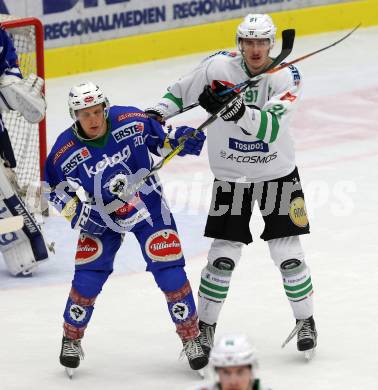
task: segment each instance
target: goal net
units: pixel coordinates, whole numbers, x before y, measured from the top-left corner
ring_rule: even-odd
[[[17,183],[21,190],[21,194],[25,196],[29,192],[34,188],[39,188],[39,183],[42,178],[42,169],[46,156],[46,127],[45,120],[38,124],[32,124],[26,121],[16,110],[2,115],[6,127],[9,133],[16,159],[17,165],[16,170]],[[24,78],[33,73],[44,79],[43,35],[43,28],[41,22],[35,18],[19,18],[9,15],[0,14],[0,24],[8,33],[12,39],[18,55],[20,69]]]

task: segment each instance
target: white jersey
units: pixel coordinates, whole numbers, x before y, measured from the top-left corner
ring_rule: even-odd
[[[221,385],[217,382],[218,383],[208,384],[204,384],[193,389],[191,390],[222,390]],[[270,388],[264,387],[263,388],[259,379],[255,379],[252,387],[251,390],[273,390]]]
[[[227,122],[219,118],[209,125],[207,133],[208,141],[208,150],[210,166],[216,178],[221,180],[239,182],[260,182],[282,177],[290,173],[295,167],[295,157],[292,137],[289,131],[289,124],[292,113],[301,95],[302,83],[301,75],[296,67],[290,66],[276,73],[259,76],[260,80],[256,86],[248,88],[243,94],[244,102],[247,107],[244,115],[236,123],[231,121]],[[221,51],[207,58],[194,70],[180,79],[168,88],[168,93],[161,99],[156,107],[166,116],[196,101],[206,85],[211,85],[214,80],[220,80],[233,86],[251,78],[240,53]]]

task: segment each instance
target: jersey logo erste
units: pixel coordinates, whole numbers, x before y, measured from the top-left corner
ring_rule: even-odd
[[[62,163],[61,168],[64,174],[66,175],[70,173],[78,166],[86,161],[92,157],[87,147],[82,147],[73,153]]]
[[[136,122],[129,123],[119,128],[118,128],[112,132],[112,135],[116,142],[118,143],[128,138],[133,136],[133,135],[142,133],[144,130],[144,123],[134,121]]]

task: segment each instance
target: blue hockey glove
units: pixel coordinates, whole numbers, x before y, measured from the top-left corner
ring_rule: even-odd
[[[96,207],[88,202],[81,202],[76,196],[67,203],[62,212],[62,215],[71,222],[71,227],[74,229],[80,229],[90,234],[99,236],[103,234],[107,227],[105,223],[104,223],[100,214],[95,208]]]
[[[185,126],[181,126],[174,129],[170,129],[168,133],[168,139],[172,149],[176,148],[181,141],[181,139],[185,139],[183,148],[178,155],[180,156],[184,156],[188,154],[193,155],[200,155],[206,137],[203,131],[200,131],[194,136],[195,129],[190,127]]]

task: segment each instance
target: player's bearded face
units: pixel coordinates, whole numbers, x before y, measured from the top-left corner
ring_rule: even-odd
[[[104,108],[102,104],[97,105],[92,107],[82,109],[77,111],[77,118],[83,130],[88,138],[94,139],[100,137],[105,134],[107,126],[105,117],[104,112]]]
[[[270,43],[269,39],[242,39],[241,42],[242,53],[246,64],[251,73],[255,74],[259,72],[267,66],[270,62],[269,54],[270,48]]]

